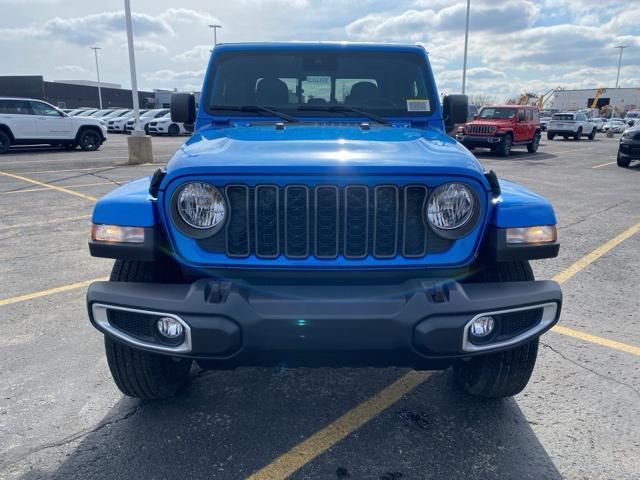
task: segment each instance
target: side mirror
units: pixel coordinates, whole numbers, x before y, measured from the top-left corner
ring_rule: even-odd
[[[173,122],[188,124],[192,124],[195,122],[196,116],[195,96],[193,94],[181,93],[176,93],[171,95],[171,103],[170,107],[171,111],[171,118]]]
[[[442,107],[443,113],[443,119],[447,130],[455,124],[466,123],[468,116],[468,97],[465,95],[456,94],[454,95],[448,95],[443,98],[443,103]]]
[[[478,115],[476,114],[474,115],[473,116],[473,120],[477,120],[478,119]]]

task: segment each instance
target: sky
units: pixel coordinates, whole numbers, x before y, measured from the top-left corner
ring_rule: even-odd
[[[213,40],[212,23],[221,24],[218,42],[269,41],[360,41],[422,44],[428,52],[440,93],[459,93],[461,88],[466,0],[183,0],[179,2],[162,0],[132,0],[139,88],[164,88],[199,91]],[[621,44],[630,46],[624,53],[619,86],[640,87],[640,0],[471,0],[471,12],[467,93],[502,101],[525,92],[543,93],[555,87],[574,88],[614,87],[619,53],[613,47]],[[43,75],[48,80],[73,79],[96,80],[95,63],[91,46],[100,46],[101,80],[129,87],[130,83],[124,23],[123,0],[0,0],[0,75]]]

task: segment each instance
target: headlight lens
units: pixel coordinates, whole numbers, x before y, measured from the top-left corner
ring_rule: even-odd
[[[475,203],[474,196],[470,188],[463,184],[459,183],[448,183],[438,187],[432,194],[429,199],[427,209],[427,218],[430,224],[438,229],[445,230],[453,230],[461,227],[467,223],[472,216],[474,211]]]
[[[177,199],[177,209],[180,216],[185,223],[190,226],[197,229],[210,229],[222,223],[226,216],[226,206],[224,198],[218,189],[208,183],[198,182],[187,183],[181,190]]]

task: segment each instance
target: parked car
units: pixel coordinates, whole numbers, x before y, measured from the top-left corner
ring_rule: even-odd
[[[547,132],[547,136],[548,140],[552,140],[557,136],[562,136],[565,140],[571,137],[576,141],[580,140],[582,136],[587,136],[589,140],[594,140],[597,132],[597,126],[589,121],[584,113],[576,112],[567,112],[563,113],[557,113],[553,115],[551,120],[548,125]]]
[[[127,113],[117,118],[106,120],[107,127],[109,132],[118,133],[124,133],[125,131],[126,123],[134,117],[134,111],[132,110]],[[139,110],[139,115],[144,115],[148,110]]]
[[[636,160],[640,160],[640,124],[626,130],[622,135],[621,135],[617,157],[617,165],[625,168],[630,166],[631,161]]]
[[[90,151],[97,150],[107,138],[107,130],[99,120],[81,117],[71,117],[48,103],[38,100],[26,98],[8,98],[0,97],[0,153],[6,153],[11,146],[25,145],[49,144],[54,146],[63,145],[73,148],[79,146],[84,150]]]
[[[611,119],[607,121],[603,127],[603,131],[606,132],[610,130],[614,133],[621,133],[627,128],[627,124],[623,120],[619,119]]]
[[[627,125],[632,126],[636,121],[640,120],[640,111],[636,110],[632,110],[628,111],[625,117],[625,121]]]
[[[529,153],[535,153],[539,146],[541,134],[539,111],[536,106],[516,105],[495,105],[482,107],[479,112],[476,119],[465,124],[460,132],[456,135],[456,139],[471,150],[480,147],[489,148],[502,156],[508,156],[513,146],[526,146]]]
[[[123,117],[131,111],[130,109],[115,109],[117,110],[113,110],[109,113],[99,118],[103,121],[103,122],[108,123],[109,120],[113,120],[114,119]]]
[[[83,114],[83,116],[86,116],[90,118],[94,118],[101,119],[112,113],[114,111],[111,109],[100,109],[102,110],[97,110],[87,115],[88,114]]]
[[[79,113],[73,115],[71,116],[76,116],[87,117],[98,111],[98,109],[90,108],[88,109],[84,109]]]
[[[546,131],[548,126],[548,124],[551,118],[551,116],[545,116],[541,115],[540,118],[540,126],[542,131]]]
[[[148,124],[148,130],[150,134],[176,136],[182,134],[190,134],[190,130],[186,129],[184,123],[178,122],[173,122],[171,118],[170,112],[162,117],[155,119]]]
[[[169,109],[154,109],[148,111],[143,115],[141,115],[139,119],[140,127],[147,134],[149,134],[149,123],[153,120],[162,117],[168,113],[169,113]],[[134,129],[134,121],[131,117],[127,122],[125,128],[126,133],[131,133]]]
[[[605,124],[606,124],[606,120],[604,118],[598,117],[594,117],[589,119],[589,122],[595,125],[598,131],[602,132]]]
[[[563,297],[557,282],[535,280],[528,260],[557,256],[556,219],[551,205],[543,198],[484,169],[469,151],[445,133],[448,124],[464,123],[468,112],[466,95],[446,95],[441,106],[426,51],[420,46],[360,44],[254,44],[217,45],[212,56],[198,109],[193,94],[173,94],[171,104],[173,122],[195,124],[195,135],[179,148],[165,169],[117,188],[98,201],[92,216],[91,255],[116,259],[110,281],[92,283],[86,297],[91,323],[105,335],[106,358],[116,385],[128,396],[155,399],[175,395],[187,380],[194,360],[204,369],[249,365],[326,366],[367,365],[441,369],[451,366],[460,388],[473,395],[496,398],[514,395],[526,386],[535,364],[540,336],[558,321]],[[312,99],[302,94],[320,83]]]

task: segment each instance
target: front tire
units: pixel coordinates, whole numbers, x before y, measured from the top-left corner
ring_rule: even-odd
[[[583,134],[582,128],[579,128],[575,135],[573,137],[574,141],[579,141],[581,140],[582,132]]]
[[[555,134],[551,133],[547,133],[547,138],[549,141],[553,141],[555,137]]]
[[[538,149],[540,141],[541,134],[538,132],[536,132],[531,142],[532,143],[527,144],[527,149],[529,153],[535,153]]]
[[[620,153],[621,152],[618,152],[617,157],[617,165],[620,167],[624,168],[628,168],[631,162],[631,159],[627,157],[623,158]]]
[[[488,398],[501,398],[513,396],[519,393],[526,387],[533,371],[536,362],[539,342],[537,338],[527,343],[512,349],[496,353],[476,356],[468,360],[459,360],[454,364],[453,369],[456,382],[467,394]],[[482,273],[482,280],[488,282],[531,281],[535,279],[528,261],[520,262],[511,262],[499,263],[484,269]]]
[[[588,137],[588,140],[592,141],[594,140],[596,136],[597,130],[598,129],[594,128],[591,133]]]
[[[169,136],[175,136],[179,135],[180,131],[180,130],[179,126],[175,124],[171,124],[168,129],[168,132]]]
[[[176,394],[185,384],[188,378],[192,363],[191,359],[179,358],[151,353],[130,347],[105,336],[105,350],[109,367],[114,381],[122,393],[128,396],[144,399],[153,400],[168,398]],[[161,283],[171,281],[172,269],[158,263],[116,260],[111,274],[110,281],[141,282]]]
[[[83,151],[95,151],[99,149],[102,143],[102,138],[100,134],[96,131],[92,129],[84,129],[80,134],[78,138],[78,143]]]
[[[509,156],[511,151],[512,143],[512,139],[511,135],[505,135],[502,141],[498,147],[497,147],[496,151],[500,156],[505,157]]]

